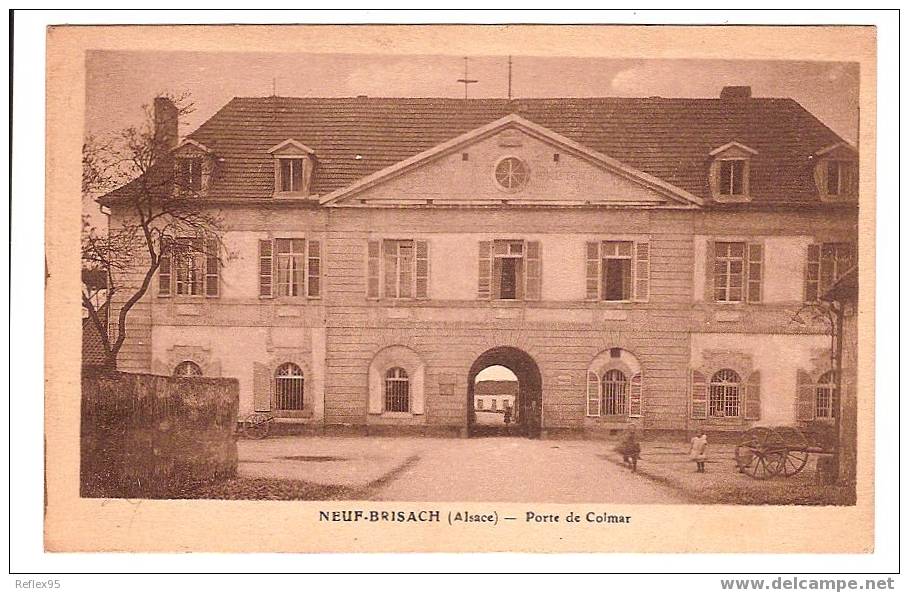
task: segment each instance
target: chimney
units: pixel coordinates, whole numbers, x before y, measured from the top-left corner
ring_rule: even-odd
[[[751,99],[751,86],[726,86],[722,88],[720,95],[720,99],[726,100],[741,99]]]
[[[167,97],[156,97],[154,100],[154,125],[155,143],[156,147],[162,151],[169,151],[177,146],[179,117],[178,110],[172,100]]]

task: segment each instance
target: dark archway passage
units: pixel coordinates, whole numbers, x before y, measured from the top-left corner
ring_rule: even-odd
[[[532,438],[539,438],[542,415],[542,381],[539,369],[532,357],[522,350],[511,347],[496,347],[485,352],[479,356],[470,368],[468,380],[467,407],[468,405],[467,426],[468,436],[522,435]],[[517,420],[517,424],[497,426],[479,425],[476,421],[475,398],[475,383],[477,375],[484,369],[496,365],[509,369],[518,379],[519,389],[515,404]]]

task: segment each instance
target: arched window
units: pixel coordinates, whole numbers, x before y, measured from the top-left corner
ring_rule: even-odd
[[[835,406],[836,380],[834,371],[828,371],[819,378],[816,388],[816,418],[835,418]]]
[[[387,412],[410,412],[410,384],[407,372],[403,368],[395,367],[387,371],[385,376],[384,409]]]
[[[301,368],[297,365],[288,361],[278,367],[275,374],[274,393],[275,399],[274,406],[276,410],[304,410],[304,377]]]
[[[603,374],[601,382],[602,402],[603,415],[627,415],[627,378],[620,370],[612,369]]]
[[[735,371],[728,369],[722,369],[713,375],[710,382],[709,405],[709,415],[713,417],[739,417],[740,387],[741,379]]]
[[[179,363],[174,369],[173,376],[178,377],[187,377],[202,376],[203,372],[200,366],[194,362],[187,360]]]

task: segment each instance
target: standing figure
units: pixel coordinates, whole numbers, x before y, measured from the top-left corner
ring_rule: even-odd
[[[701,431],[699,435],[692,438],[689,456],[691,460],[696,462],[697,469],[696,470],[697,473],[705,473],[705,465],[707,458],[706,450],[707,444],[707,437],[706,432]]]
[[[640,456],[641,448],[639,441],[637,439],[636,428],[632,426],[626,430],[625,435],[617,450],[622,455],[623,461],[627,466],[631,467],[632,471],[636,471],[637,462]]]

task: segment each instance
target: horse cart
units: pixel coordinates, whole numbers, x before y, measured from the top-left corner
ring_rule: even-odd
[[[830,426],[826,424],[816,424],[801,429],[792,426],[754,427],[747,431],[737,445],[735,451],[735,460],[739,471],[755,479],[767,479],[776,476],[790,477],[799,473],[805,468],[811,455],[832,455],[835,451],[835,436]]]

